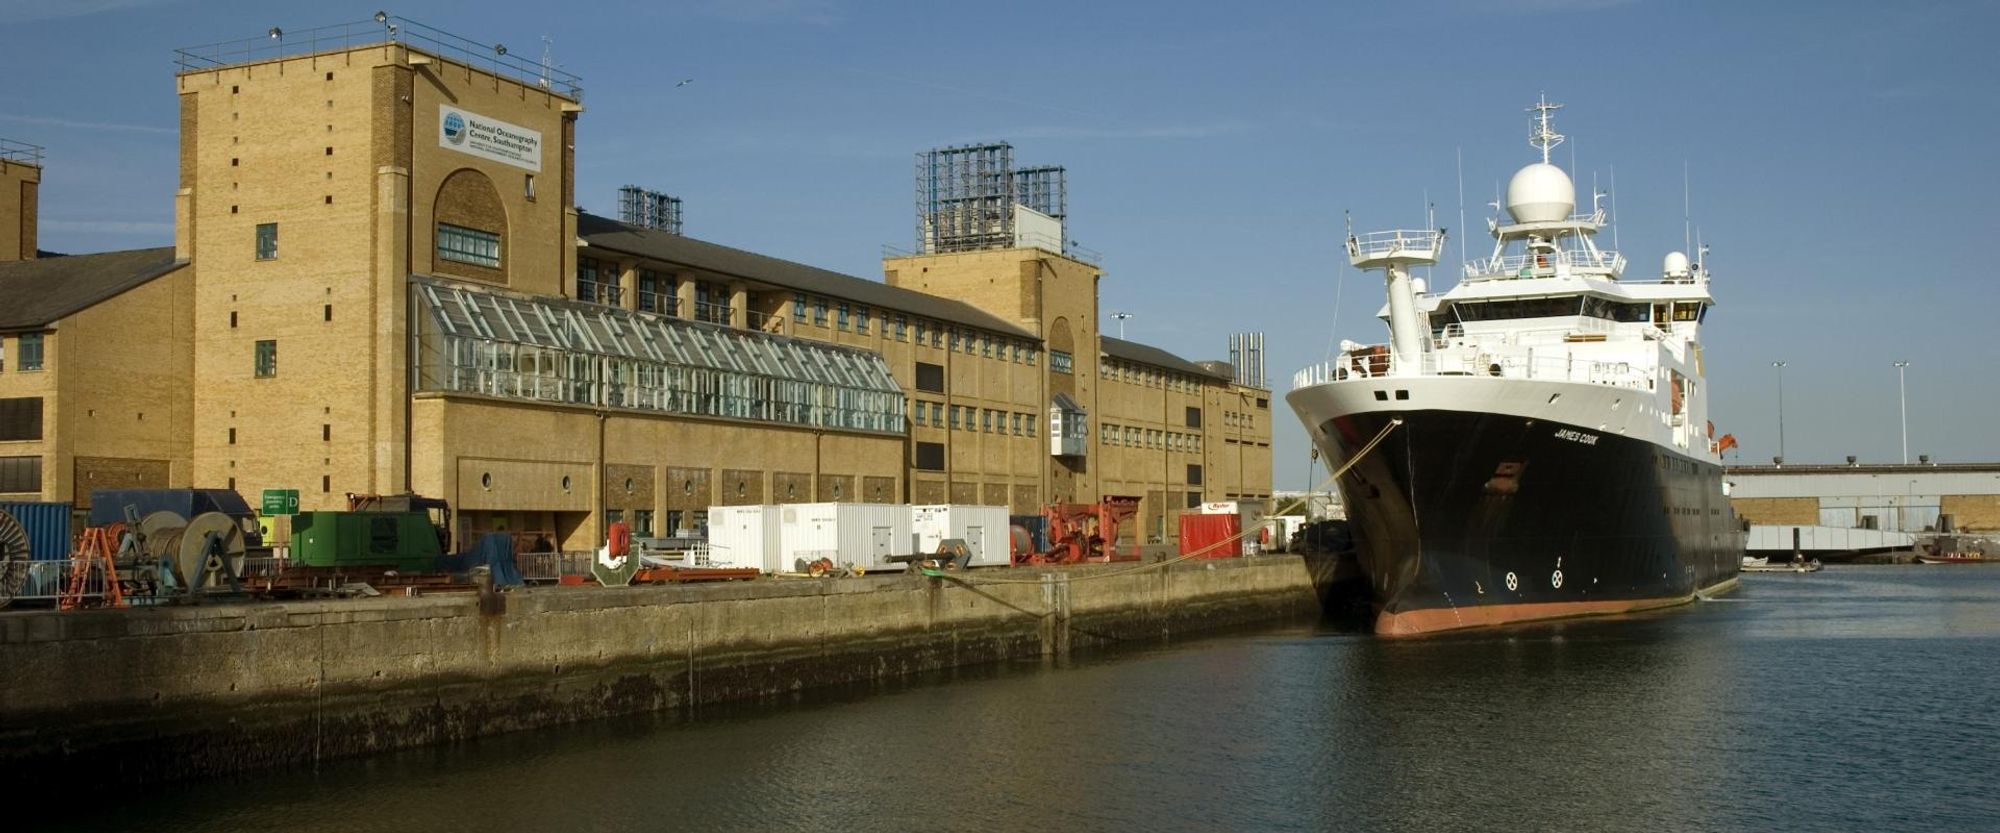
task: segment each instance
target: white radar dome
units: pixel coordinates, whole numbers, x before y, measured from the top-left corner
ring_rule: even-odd
[[[1575,190],[1572,180],[1563,170],[1553,164],[1538,162],[1521,168],[1510,180],[1506,192],[1507,209],[1517,223],[1550,222],[1565,220],[1571,215],[1575,207]]]
[[[1662,270],[1665,277],[1687,277],[1690,273],[1690,262],[1685,253],[1676,251],[1668,253],[1664,258]]]

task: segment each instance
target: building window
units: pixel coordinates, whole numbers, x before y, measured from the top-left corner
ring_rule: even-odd
[[[632,533],[635,537],[654,537],[654,510],[633,510]]]
[[[609,306],[619,306],[621,291],[618,270],[616,264],[581,257],[578,262],[576,296],[577,300]]]
[[[1198,407],[1194,407],[1190,406],[1185,408],[1185,424],[1187,427],[1198,428],[1202,426],[1202,410]]]
[[[807,314],[806,311],[807,304],[806,295],[803,293],[795,293],[792,303],[792,312],[794,321],[798,323],[805,323]]]
[[[815,296],[813,304],[813,323],[817,326],[825,327],[827,323],[827,299]]]
[[[921,362],[917,362],[915,366],[915,386],[918,390],[935,393],[946,393],[944,367],[936,364]]]
[[[260,340],[255,343],[255,378],[270,378],[275,377],[277,366],[277,348],[275,340]]]
[[[44,400],[40,397],[0,398],[0,441],[34,441],[43,439]],[[0,491],[19,491],[1,489]]]
[[[944,329],[940,326],[934,324],[931,334],[931,346],[935,348],[939,348],[943,346],[944,336]]]
[[[1186,467],[1186,483],[1189,485],[1203,485],[1203,474],[1201,465],[1197,464],[1188,464]]]
[[[926,323],[921,318],[915,322],[915,342],[920,345],[926,341],[927,331]]]
[[[893,332],[894,338],[898,341],[905,341],[907,334],[907,319],[905,315],[897,314],[894,319]]]
[[[856,332],[862,334],[868,334],[871,324],[871,318],[870,309],[866,306],[858,306],[857,311]]]
[[[850,312],[849,303],[841,302],[837,308],[836,328],[844,331],[849,328]]]
[[[992,423],[993,411],[989,409],[981,409],[981,431],[990,433],[992,430]]]
[[[701,280],[696,286],[695,320],[726,325],[730,323],[731,309],[729,298],[729,290],[721,285]]]
[[[277,258],[278,227],[277,223],[263,223],[255,226],[256,260],[268,260]]]
[[[920,426],[926,424],[926,417],[928,406],[925,402],[912,400],[912,419],[913,423]]]
[[[637,303],[639,311],[670,315],[677,314],[676,279],[671,275],[643,269],[638,271],[637,286]]]
[[[955,429],[959,429],[961,422],[961,406],[956,405],[952,405],[949,410],[950,428]]]
[[[943,471],[945,467],[945,447],[943,443],[918,442],[914,444],[914,454],[913,467],[918,470],[933,471]]]
[[[1068,374],[1073,373],[1073,357],[1067,352],[1050,350],[1049,355],[1049,365],[1052,372]]]
[[[26,456],[0,457],[0,493],[36,493],[42,490],[42,458],[38,455]]]
[[[942,403],[931,403],[931,424],[934,426],[941,426],[943,419],[943,407]]]
[[[21,334],[17,341],[19,370],[24,371],[39,371],[43,369],[45,360],[44,335],[40,333]]]
[[[436,237],[438,256],[445,260],[498,269],[501,263],[500,238],[498,234],[439,222]]]

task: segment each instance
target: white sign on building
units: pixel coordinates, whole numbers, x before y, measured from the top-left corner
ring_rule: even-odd
[[[449,105],[441,105],[438,139],[441,147],[504,163],[535,172],[541,171],[541,135],[538,131],[483,116]]]

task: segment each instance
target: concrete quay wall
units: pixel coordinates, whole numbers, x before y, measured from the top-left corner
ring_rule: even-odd
[[[962,582],[909,576],[621,588],[538,588],[503,594],[484,607],[472,595],[0,614],[0,777],[16,784],[52,779],[79,768],[127,783],[273,767],[590,719],[675,709],[1021,657],[1061,656],[1073,649],[1306,615],[1319,609],[1314,580],[1329,568],[1300,555],[1188,562],[1137,572],[1128,565],[974,571]]]

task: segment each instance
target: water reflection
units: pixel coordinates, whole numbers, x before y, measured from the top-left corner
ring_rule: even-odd
[[[328,765],[319,772],[260,775],[123,794],[84,820],[86,829],[374,831],[463,830],[985,830],[1004,829],[1293,830],[1661,830],[1992,829],[2000,811],[1987,782],[2000,757],[2000,715],[1990,663],[2000,645],[2000,569],[1834,568],[1811,576],[1755,575],[1731,598],[1653,614],[1393,642],[1313,624],[1094,657],[1056,671],[1034,662],[958,672],[940,680],[817,694],[781,702],[704,709],[699,715],[591,724]]]

